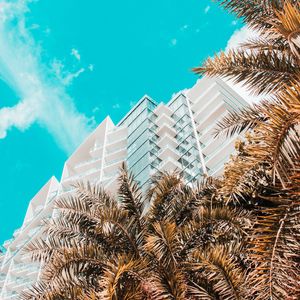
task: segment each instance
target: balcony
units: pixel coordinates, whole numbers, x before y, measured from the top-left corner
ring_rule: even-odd
[[[127,153],[127,147],[122,145],[123,146],[115,147],[110,151],[106,150],[105,152],[105,156],[108,157],[118,154],[120,155],[124,155],[124,157]]]
[[[167,134],[172,137],[175,137],[176,135],[176,130],[172,127],[171,127],[167,124],[163,124],[157,131],[157,135],[159,135],[161,137]]]
[[[163,126],[164,125],[168,125],[169,127],[173,127],[175,123],[175,121],[167,115],[165,114],[163,114],[159,116],[155,122],[155,124],[159,127]]]
[[[170,145],[166,145],[164,148],[160,149],[157,155],[161,160],[165,160],[169,158],[169,157],[174,159],[177,160],[180,158],[180,157],[175,148]]]
[[[107,151],[112,151],[116,148],[121,147],[123,146],[124,147],[122,148],[127,147],[127,136],[125,137],[123,136],[122,138],[114,140],[110,139],[107,140],[106,147],[105,147]]]
[[[225,112],[227,112],[226,108],[224,103],[220,103],[213,110],[206,114],[206,117],[200,120],[196,120],[198,123],[197,130],[201,132],[203,131],[210,126],[212,125],[210,124],[215,124],[215,121],[221,117]]]
[[[169,116],[171,116],[173,112],[168,106],[164,105],[159,105],[154,109],[154,113],[157,115],[165,114]]]
[[[99,173],[100,175],[101,168],[92,168],[83,173],[71,175],[71,176],[64,179],[63,183],[69,183],[83,179],[87,178],[88,177],[92,177],[97,173]]]
[[[99,144],[99,145],[96,144],[89,152],[92,157],[97,157],[101,156],[103,149],[103,144]]]
[[[190,100],[192,103],[192,108],[194,111],[198,111],[202,109],[203,108],[204,109],[209,102],[206,100],[213,98],[216,93],[217,92],[215,88],[218,85],[214,82],[204,89],[199,90],[195,95],[190,94],[188,95]],[[191,89],[189,93],[193,92],[191,91]],[[200,93],[200,97],[199,95]],[[206,102],[206,106],[205,104]]]
[[[178,144],[175,138],[170,135],[167,133],[163,136],[156,142],[159,147],[162,148],[168,145],[170,145],[175,148],[176,148]]]
[[[170,157],[166,159],[159,164],[159,169],[163,171],[174,171],[176,169],[182,170],[180,163],[172,158]]]
[[[211,171],[210,169],[209,175],[212,176],[216,177],[221,176],[224,170],[224,166],[227,161],[227,159],[225,159],[223,160],[216,165]]]

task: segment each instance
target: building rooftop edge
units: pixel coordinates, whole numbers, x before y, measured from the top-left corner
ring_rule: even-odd
[[[145,94],[129,111],[130,112],[127,112],[125,116],[118,122],[116,126],[121,126],[122,124],[131,114],[143,101],[147,99],[154,103],[155,105],[159,105],[158,104],[156,101],[146,94]]]

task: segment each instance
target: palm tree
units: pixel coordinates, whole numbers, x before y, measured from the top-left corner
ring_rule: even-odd
[[[248,268],[246,258],[242,255],[243,241],[251,225],[249,213],[244,209],[224,205],[222,198],[217,191],[220,185],[218,180],[208,179],[196,188],[188,187],[178,173],[162,173],[153,178],[153,183],[147,194],[143,195],[133,177],[123,165],[121,171],[118,198],[114,198],[106,193],[101,187],[80,183],[76,184],[76,192],[73,196],[59,199],[56,203],[56,216],[47,226],[48,240],[34,240],[27,248],[33,258],[43,263],[42,273],[39,282],[28,291],[22,294],[22,299],[166,299],[242,299],[245,292],[244,283]]]
[[[144,195],[124,165],[120,172],[118,198],[108,195],[101,187],[78,183],[74,195],[56,201],[56,217],[46,226],[47,240],[34,240],[26,249],[32,253],[33,259],[41,261],[44,266],[39,282],[22,295],[22,299],[56,299],[205,299],[224,300],[235,299],[264,300],[285,299],[292,300],[300,298],[300,250],[300,155],[299,116],[300,112],[299,53],[300,10],[298,1],[268,0],[222,0],[222,4],[245,20],[249,26],[260,32],[260,38],[243,45],[243,50],[236,50],[207,61],[204,66],[195,70],[199,74],[216,75],[228,77],[244,83],[256,94],[273,93],[272,99],[246,108],[237,113],[231,113],[219,123],[216,133],[229,135],[247,130],[243,139],[236,142],[237,153],[226,166],[223,178],[219,180],[208,178],[196,188],[188,187],[178,173],[163,173],[155,176],[148,192]]]
[[[223,184],[219,191],[228,204],[248,206],[256,216],[252,231],[246,242],[247,246],[247,256],[251,267],[247,276],[248,292],[245,299],[299,299],[300,263],[300,233],[299,229],[300,215],[299,189],[300,135],[299,129],[300,121],[299,65],[300,45],[299,41],[300,25],[300,7],[298,1],[229,1],[221,1],[224,6],[244,19],[248,25],[258,31],[260,37],[242,45],[242,50],[232,50],[228,53],[222,53],[213,59],[208,59],[202,67],[194,69],[196,73],[226,77],[245,84],[254,94],[274,94],[271,99],[248,107],[238,112],[229,113],[218,125],[215,135],[224,134],[229,135],[246,130],[245,138],[237,143],[238,154],[232,158],[225,168]]]
[[[203,66],[194,68],[194,72],[198,74],[204,74],[210,76],[219,76],[232,79],[236,82],[244,84],[255,94],[276,94],[284,89],[287,84],[289,86],[298,81],[300,73],[299,69],[300,53],[300,5],[298,0],[248,0],[244,1],[234,0],[219,0],[223,5],[238,16],[243,18],[248,26],[252,27],[256,32],[258,37],[241,44],[240,49],[235,50],[231,50],[227,53],[223,52],[213,58],[207,59]]]

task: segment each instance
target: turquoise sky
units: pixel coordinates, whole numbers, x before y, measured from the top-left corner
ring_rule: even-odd
[[[60,180],[63,164],[67,157],[89,132],[108,114],[116,123],[145,93],[158,101],[167,101],[174,92],[193,86],[197,77],[191,73],[191,68],[198,65],[208,56],[225,48],[229,39],[242,25],[214,3],[204,0],[117,0],[42,0],[36,1],[16,0],[0,0],[0,163],[1,167],[0,184],[0,243],[11,237],[13,230],[21,226],[29,201],[34,195],[53,174]]]

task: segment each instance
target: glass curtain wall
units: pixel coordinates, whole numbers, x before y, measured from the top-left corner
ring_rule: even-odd
[[[153,122],[155,118],[153,111],[157,105],[154,101],[146,97],[139,103],[139,104],[127,117],[121,124],[128,127],[128,135],[127,146],[128,154],[127,163],[128,167],[133,173],[136,180],[142,188],[146,188],[151,172],[157,160],[153,158],[153,153],[160,150],[155,143],[157,137],[155,133],[156,126]]]
[[[199,177],[199,176],[203,175],[203,171],[199,153],[197,146],[196,137],[193,130],[192,121],[189,112],[187,104],[187,100],[185,96],[181,94],[170,103],[169,106],[172,109],[173,113],[172,117],[175,121],[175,128],[177,133],[176,138],[178,144],[177,149],[180,156],[179,160],[178,160],[181,165],[183,175],[187,182],[195,182]]]

